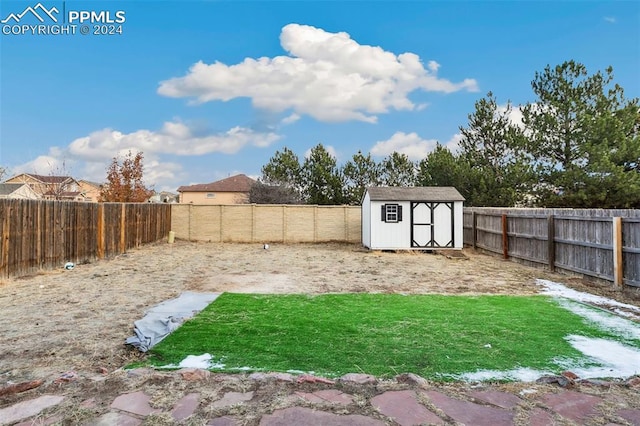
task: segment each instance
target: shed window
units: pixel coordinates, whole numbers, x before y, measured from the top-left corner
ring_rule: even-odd
[[[215,198],[215,193],[207,193],[206,196],[206,198]]]
[[[382,217],[381,218],[383,222],[392,223],[402,222],[402,206],[398,204],[386,204],[382,206],[381,213]]]

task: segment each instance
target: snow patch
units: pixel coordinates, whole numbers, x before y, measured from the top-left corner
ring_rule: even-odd
[[[206,352],[205,354],[197,356],[195,355],[189,355],[183,360],[179,363],[179,367],[184,368],[192,368],[207,369],[211,368],[211,364],[212,356]]]
[[[564,339],[585,356],[579,359],[557,359],[553,361],[559,369],[570,370],[581,378],[626,378],[640,373],[640,349],[611,340],[574,335],[569,335]],[[544,287],[543,294],[556,297],[560,306],[580,316],[593,325],[626,340],[640,340],[640,325],[629,319],[619,317],[606,310],[601,311],[595,307],[581,304],[588,304],[613,310],[617,314],[634,319],[640,320],[640,308],[633,305],[621,303],[611,299],[577,291],[555,282],[538,279],[537,284]],[[471,382],[495,380],[515,380],[525,382],[532,382],[545,375],[552,375],[556,373],[528,368],[519,368],[507,371],[483,370],[461,374],[447,374],[443,376]]]
[[[465,373],[457,375],[451,374],[445,376],[465,381],[473,382],[478,381],[501,380],[510,380],[524,382],[532,382],[544,375],[550,375],[554,373],[528,368],[520,368],[506,371],[492,370],[481,370],[471,373]]]
[[[581,352],[592,360],[599,364],[599,366],[588,367],[584,368],[569,368],[581,378],[601,378],[605,377],[624,378],[632,376],[640,373],[640,350],[636,348],[624,345],[618,342],[599,338],[591,338],[575,335],[566,336],[566,339],[573,347]]]
[[[617,314],[635,319],[640,320],[640,308],[634,305],[622,303],[612,299],[574,290],[567,287],[561,284],[546,280],[541,279],[537,279],[536,284],[544,287],[543,294],[561,297],[579,302],[592,304],[598,306],[609,308],[623,308],[627,310],[613,309]]]
[[[604,331],[615,333],[625,339],[635,339],[640,340],[640,326],[630,320],[616,316],[608,312],[600,311],[590,307],[568,300],[559,299],[560,306],[587,320],[588,322]]]
[[[173,364],[170,364],[158,367],[156,368],[166,369],[185,368],[208,369],[225,369],[225,364],[218,362],[214,362],[212,355],[206,353],[201,355],[189,355],[184,359],[177,365]]]
[[[627,378],[640,373],[640,350],[633,347],[627,346],[615,341],[574,335],[570,335],[565,338],[574,348],[584,354],[587,360],[555,360],[556,364],[562,369],[569,370],[582,379],[605,378]],[[444,376],[470,382],[496,380],[512,380],[524,382],[532,382],[545,375],[554,375],[554,372],[538,370],[527,368],[519,368],[507,371],[489,370],[480,370],[472,373],[454,374],[448,374]],[[590,363],[598,365],[583,366]]]

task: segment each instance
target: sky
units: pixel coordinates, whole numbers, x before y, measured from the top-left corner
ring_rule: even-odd
[[[255,178],[276,151],[288,147],[303,161],[310,149],[321,142],[341,165],[359,151],[370,153],[378,162],[394,151],[405,153],[413,160],[423,159],[439,142],[455,151],[461,126],[466,126],[475,103],[491,90],[500,104],[522,105],[536,100],[530,85],[537,72],[572,59],[585,65],[590,74],[613,66],[615,82],[623,87],[627,98],[640,97],[640,1],[251,1],[1,1],[0,15],[0,164],[12,173],[63,174],[103,183],[112,158],[132,152],[143,152],[145,183],[158,191],[176,192],[178,186],[212,182],[241,172]]]

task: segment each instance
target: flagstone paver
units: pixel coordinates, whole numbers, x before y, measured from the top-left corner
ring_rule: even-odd
[[[58,405],[64,400],[64,396],[50,395],[43,395],[37,398],[21,402],[5,408],[0,409],[0,425],[14,423],[27,418],[37,415],[45,409]]]
[[[141,391],[120,395],[114,400],[110,407],[116,409],[139,415],[144,416],[154,413],[158,413],[160,410],[152,408],[149,404],[150,397]]]
[[[350,382],[360,384],[376,384],[378,380],[375,376],[366,374],[354,373],[348,373],[339,378],[340,381],[345,382]]]
[[[489,426],[512,425],[514,418],[513,412],[498,408],[484,406],[470,402],[452,398],[437,391],[424,391],[423,394],[427,396],[433,404],[443,411],[449,416],[458,422],[478,426]]]
[[[302,407],[293,407],[274,411],[272,414],[263,416],[259,424],[261,426],[282,426],[305,425],[340,426],[383,426],[386,424],[379,420],[359,415],[340,415],[311,409]]]
[[[224,394],[223,398],[212,403],[211,406],[214,408],[221,408],[236,405],[251,400],[253,397],[254,392],[253,391],[244,393],[234,392],[229,392]]]
[[[518,405],[522,400],[516,396],[512,394],[504,392],[494,391],[474,391],[467,394],[476,399],[493,405],[498,407],[507,409],[511,409]]]
[[[415,391],[407,390],[403,391],[388,391],[371,399],[371,405],[383,415],[389,417],[402,426],[417,425],[426,423],[431,424],[444,424],[445,422],[418,402]]]
[[[572,391],[565,391],[555,394],[548,394],[542,397],[542,402],[554,411],[566,418],[579,423],[587,419],[598,414],[595,406],[603,402],[602,398],[590,395]]]
[[[224,417],[220,417],[210,420],[207,424],[207,426],[235,426],[239,423],[233,417],[223,416]]]
[[[618,416],[623,418],[629,422],[634,425],[640,425],[640,409],[625,409],[617,412]]]
[[[141,424],[142,420],[135,418],[123,413],[110,412],[102,416],[94,422],[90,423],[93,426],[137,426]]]
[[[195,411],[199,404],[200,393],[191,393],[186,395],[177,402],[173,409],[171,413],[172,416],[175,421],[180,421],[185,419],[192,415]]]
[[[554,418],[551,414],[544,410],[540,408],[534,408],[531,412],[529,419],[529,426],[548,426],[554,424]]]

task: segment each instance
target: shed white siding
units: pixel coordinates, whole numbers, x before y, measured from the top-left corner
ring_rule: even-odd
[[[371,218],[371,211],[370,196],[368,192],[366,192],[363,201],[361,209],[361,215],[362,233],[361,231],[363,245],[366,247],[371,247],[371,227],[372,223]]]
[[[429,187],[397,188],[379,187],[366,189],[362,205],[362,242],[365,247],[378,250],[389,250],[404,249],[417,250],[446,248],[451,249],[463,249],[463,197],[452,187]],[[391,212],[391,216],[385,216],[384,211]],[[386,210],[385,206],[390,206],[391,210]],[[398,217],[394,215],[398,210]]]
[[[463,202],[455,202],[454,205],[454,222],[455,220],[454,227],[455,232],[454,239],[454,247],[457,248],[462,249],[464,245],[463,240]]]
[[[392,203],[397,204],[402,207],[403,215],[403,220],[396,223],[388,223],[383,221],[381,212],[382,206],[390,203],[381,201],[371,201],[371,244],[371,248],[386,250],[403,249],[408,247],[410,241],[409,212],[410,207],[408,202],[401,202],[391,201]]]

